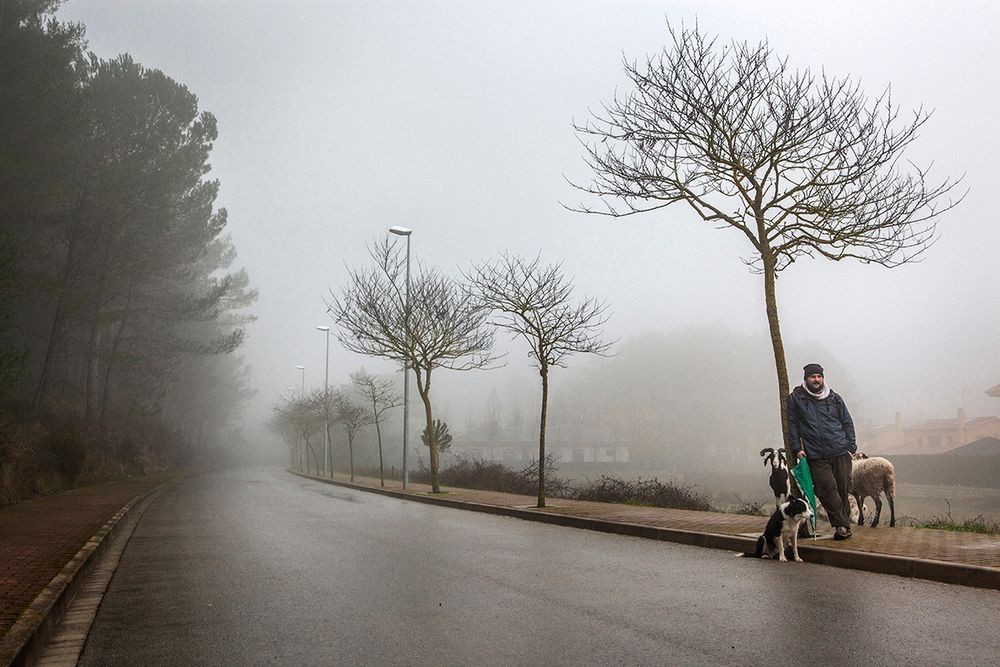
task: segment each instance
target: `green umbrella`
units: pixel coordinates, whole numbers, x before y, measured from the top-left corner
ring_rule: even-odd
[[[813,483],[809,467],[806,458],[802,458],[795,467],[792,472],[805,498],[810,504],[813,510],[812,523],[813,537],[816,537],[817,506]]]

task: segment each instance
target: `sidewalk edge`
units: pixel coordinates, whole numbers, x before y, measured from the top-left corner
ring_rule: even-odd
[[[9,667],[32,664],[44,647],[49,635],[60,622],[67,608],[88,574],[126,523],[123,519],[132,512],[134,517],[140,517],[150,503],[170,486],[182,478],[178,477],[167,481],[133,498],[118,510],[82,547],[38,595],[0,640],[0,664]]]
[[[746,553],[754,552],[756,540],[748,537],[685,530],[603,520],[577,516],[546,513],[542,510],[490,505],[423,495],[319,477],[288,469],[290,473],[315,481],[357,490],[425,503],[518,518],[526,520],[696,546]],[[806,562],[837,567],[973,587],[1000,590],[1000,569],[928,559],[914,558],[839,548],[834,549],[806,544],[800,540],[799,553]]]

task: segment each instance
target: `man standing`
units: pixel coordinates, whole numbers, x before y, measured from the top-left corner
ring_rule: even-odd
[[[854,425],[844,400],[826,385],[822,366],[812,363],[804,366],[804,382],[792,390],[787,402],[790,448],[797,461],[805,457],[808,463],[816,495],[824,507],[835,530],[834,540],[842,540],[851,537],[848,496],[851,488],[852,454],[857,451]]]

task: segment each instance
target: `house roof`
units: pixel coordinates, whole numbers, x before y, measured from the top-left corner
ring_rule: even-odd
[[[945,419],[930,419],[917,423],[910,427],[904,427],[904,430],[926,430],[949,429],[954,429],[958,428],[958,418],[947,418]]]
[[[959,428],[959,420],[956,418],[948,418],[946,419],[928,419],[908,427],[904,427],[904,430],[953,430]],[[966,428],[974,427],[989,422],[1000,421],[1000,418],[993,416],[985,417],[967,418],[964,422]]]
[[[990,388],[985,391],[986,394],[992,397],[1000,397],[1000,383]]]
[[[990,436],[986,436],[975,441],[948,451],[948,454],[991,456],[1000,455],[1000,439]]]

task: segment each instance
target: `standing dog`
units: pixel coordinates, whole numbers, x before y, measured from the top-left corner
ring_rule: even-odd
[[[771,516],[762,535],[758,538],[755,556],[787,561],[785,550],[786,546],[790,546],[793,559],[797,562],[802,562],[797,550],[797,536],[800,525],[812,518],[813,513],[808,503],[800,498],[794,497],[780,505]]]

